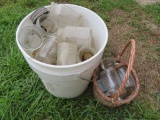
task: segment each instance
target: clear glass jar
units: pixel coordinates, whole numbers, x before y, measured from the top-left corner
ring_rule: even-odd
[[[19,34],[19,38],[18,39],[21,46],[28,50],[31,50],[32,51],[39,48],[43,43],[43,36],[42,34],[36,27],[32,26],[26,26],[28,27],[24,27]]]
[[[86,46],[82,46],[78,51],[77,58],[77,62],[79,62],[77,63],[82,62],[90,58],[95,55],[96,52],[95,51],[93,48]]]
[[[58,28],[58,26],[57,22],[54,18],[47,14],[44,14],[42,15],[37,19],[36,24],[37,28],[45,35],[53,35]]]
[[[35,59],[41,62],[45,62],[44,63],[56,65],[57,59],[57,44],[56,37],[52,36],[47,36],[44,41],[43,45],[37,50],[35,52]]]
[[[64,42],[60,43],[58,43],[57,59],[57,65],[67,65],[76,64],[77,50],[78,49],[77,44],[70,43]]]
[[[101,80],[102,80],[104,85],[105,85],[107,89],[107,93],[105,94],[111,95],[117,93],[118,90],[120,86],[120,79],[116,71],[113,67],[108,67],[107,69],[103,70],[100,74]]]
[[[52,2],[48,9],[50,11],[50,15],[54,17],[57,21],[59,26],[61,27],[70,26],[80,26],[82,22],[83,18],[81,14],[73,9],[67,6],[68,5],[61,4],[57,4],[53,2]]]
[[[44,14],[48,14],[49,12],[47,8],[46,7],[42,7],[40,8],[39,8],[32,13],[30,17],[30,18],[33,23],[34,24],[35,24],[37,20],[40,16]]]
[[[111,66],[114,67],[116,65],[116,61],[115,58],[111,58],[109,57],[107,58],[102,61],[101,62],[101,68],[104,70]]]
[[[100,89],[104,94],[107,90],[107,86],[105,84],[104,80],[98,79],[100,80],[97,80],[98,87],[99,87]],[[109,96],[108,94],[107,96]]]
[[[62,40],[63,41],[72,43],[76,43],[78,46],[79,49],[80,47],[86,45],[84,46],[89,46],[90,48],[92,44],[92,40],[91,29],[87,27],[78,27],[66,26],[68,27],[60,28],[57,30],[57,34],[58,38]]]

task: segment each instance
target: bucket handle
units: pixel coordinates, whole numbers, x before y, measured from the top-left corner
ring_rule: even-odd
[[[87,79],[82,77],[82,73],[80,73],[79,78],[82,80],[86,81],[93,82],[93,79],[92,78],[96,78],[98,76],[93,75],[95,74],[95,69],[92,74],[92,76],[91,79]],[[95,64],[97,61],[93,63],[92,66],[95,65]],[[86,69],[83,73],[87,71],[89,69]],[[101,62],[98,62],[98,66],[100,63]],[[96,67],[95,66],[95,68],[96,68]]]
[[[93,81],[91,78],[90,80],[88,79],[82,78],[80,74],[79,78],[82,80],[90,82],[94,82]]]

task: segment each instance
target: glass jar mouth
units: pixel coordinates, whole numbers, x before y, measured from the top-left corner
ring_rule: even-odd
[[[104,70],[110,67],[114,67],[116,64],[116,60],[113,58],[107,58],[102,61],[101,62],[101,68]]]
[[[24,27],[21,31],[18,36],[19,36],[18,41],[22,47],[28,50],[35,50],[39,48],[40,48],[43,43],[43,36],[41,32],[36,27],[32,26],[28,26]]]
[[[84,57],[84,54],[89,53],[91,55],[88,59],[89,59],[92,57],[96,54],[95,50],[92,47],[89,47],[89,46],[83,46],[78,50],[77,62],[82,62],[85,61],[83,58]],[[88,60],[86,59],[86,60]]]
[[[54,32],[58,29],[58,25],[57,22],[53,17],[48,14],[44,14],[42,15],[37,19],[36,24],[37,27],[43,34],[50,35],[54,33],[56,33]]]

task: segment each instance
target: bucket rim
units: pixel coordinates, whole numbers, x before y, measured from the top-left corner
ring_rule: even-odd
[[[81,66],[90,62],[94,60],[99,54],[104,53],[101,51],[103,51],[107,44],[108,40],[108,29],[103,19],[97,14],[91,10],[82,6],[77,5],[73,4],[64,4],[69,6],[72,7],[77,7],[81,9],[83,9],[87,11],[88,11],[96,16],[97,16],[97,17],[101,23],[104,28],[105,32],[103,33],[107,33],[105,35],[105,41],[103,45],[100,49],[94,56],[87,60],[82,62],[70,65],[52,65],[41,62],[33,58],[25,52],[25,50],[21,47],[19,42],[18,39],[18,34],[20,30],[20,28],[23,24],[24,22],[34,11],[31,12],[25,16],[18,26],[16,32],[16,40],[18,47],[24,56],[26,57],[35,63],[41,65],[45,67],[54,68],[71,68]],[[48,6],[50,5],[46,6],[44,7],[50,7]]]

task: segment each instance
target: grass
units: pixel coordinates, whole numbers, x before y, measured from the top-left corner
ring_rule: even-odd
[[[148,5],[144,7],[144,12],[145,10],[147,14],[148,12],[148,15],[152,18],[153,17],[157,24],[160,24],[160,3],[155,3],[157,4]],[[159,52],[160,50],[160,44],[158,45],[154,48],[152,48]],[[159,53],[157,57],[157,54],[155,57],[153,54],[153,58],[154,57],[158,60],[160,61],[160,55]]]
[[[144,9],[146,12],[147,13],[148,13],[150,17],[153,17],[157,24],[160,24],[160,3],[155,3],[157,4],[148,5],[144,7]],[[160,44],[158,45],[154,48],[152,49],[154,49],[159,52],[160,52]],[[160,61],[160,54],[157,55],[159,56],[155,55],[157,56],[151,55],[154,57],[158,60]]]
[[[100,103],[95,101],[93,94],[92,84],[90,84],[87,90],[80,96],[76,98],[72,99],[65,99],[57,98],[48,93],[40,80],[36,74],[31,70],[18,49],[15,40],[15,33],[16,29],[20,22],[27,14],[33,10],[45,5],[49,4],[48,0],[23,0],[25,1],[17,0],[1,0],[0,7],[1,5],[0,12],[1,17],[0,22],[0,38],[1,42],[0,47],[0,107],[0,116],[1,120],[29,119],[64,120],[103,120],[108,119],[115,120],[124,119],[128,120],[133,119],[153,119],[158,120],[160,117],[158,109],[153,107],[145,100],[137,101],[139,100],[134,100],[131,104],[125,105],[115,108],[109,108],[100,104]],[[110,23],[110,17],[108,13],[115,8],[121,9],[129,13],[136,9],[139,11],[143,10],[135,3],[131,0],[125,0],[121,1],[117,0],[66,0],[67,2],[80,5],[89,8],[97,13],[104,19],[106,23]],[[150,16],[157,7],[153,7],[150,12],[149,8],[147,11]],[[140,27],[136,22],[132,22],[131,25],[136,27]],[[159,18],[156,16],[157,12],[153,16],[159,23]],[[157,102],[159,102],[159,97],[157,97]],[[123,22],[123,20],[118,20],[119,22]]]
[[[151,17],[155,18],[155,21],[158,23],[160,23],[160,3],[155,3],[157,4],[149,5],[145,6],[144,9],[150,16]]]

